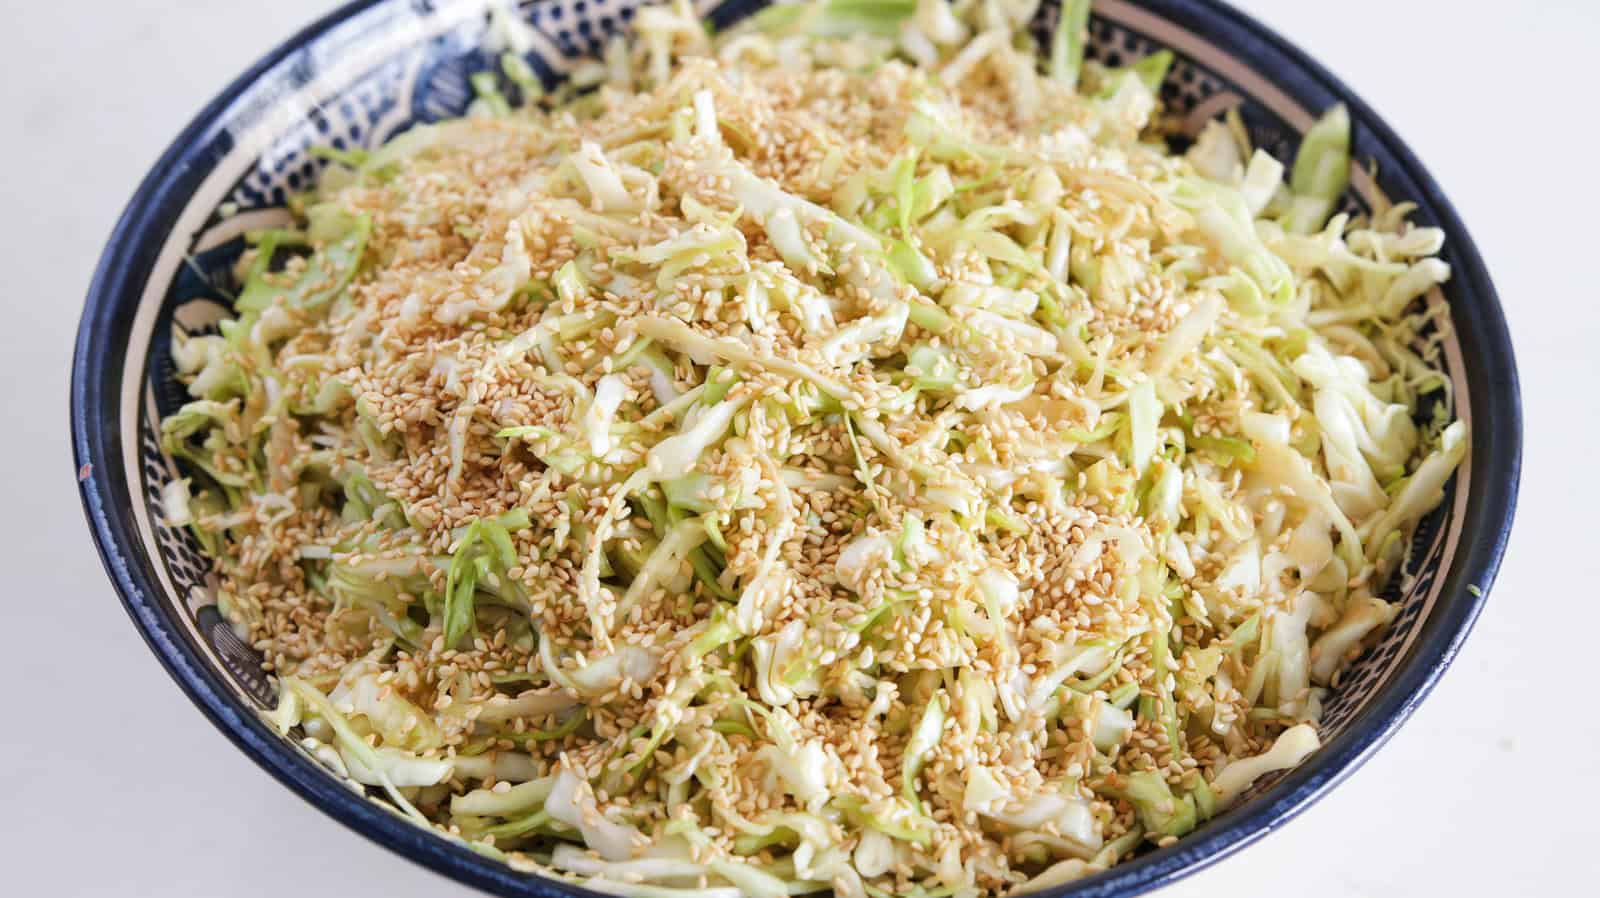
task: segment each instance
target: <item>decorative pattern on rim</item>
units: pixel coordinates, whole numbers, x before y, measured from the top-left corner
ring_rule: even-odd
[[[146,292],[146,302],[160,302],[145,352],[130,351],[130,376],[139,382],[138,439],[125,442],[129,470],[139,472],[152,556],[158,559],[174,592],[167,598],[200,647],[241,694],[262,709],[274,704],[274,688],[253,650],[218,613],[211,567],[191,534],[162,524],[161,488],[181,473],[160,448],[157,427],[186,398],[170,360],[171,332],[205,333],[227,314],[232,265],[242,251],[245,229],[284,219],[286,197],[311,185],[328,163],[310,154],[312,146],[374,147],[413,125],[461,114],[471,98],[468,75],[494,67],[493,57],[482,50],[490,30],[486,14],[456,15],[432,35],[392,54],[344,84],[324,85],[326,97],[313,93],[321,78],[309,77],[297,118],[283,122],[214,209],[201,210],[205,225],[197,235],[173,234],[170,239],[188,260],[167,283]],[[1318,110],[1301,110],[1280,94],[1257,89],[1265,82],[1223,51],[1121,0],[1101,0],[1090,23],[1090,57],[1118,66],[1166,47],[1178,55],[1161,90],[1166,107],[1190,134],[1220,112],[1237,105],[1254,142],[1280,158],[1291,158],[1301,129]],[[1447,488],[1445,500],[1419,527],[1404,570],[1386,597],[1400,602],[1400,611],[1381,641],[1346,671],[1324,705],[1323,734],[1330,741],[1371,697],[1393,669],[1431,606],[1457,536],[1471,457]],[[538,39],[529,59],[546,80],[554,80],[632,18],[640,0],[536,0],[520,4],[518,12],[535,30]],[[720,23],[732,22],[765,4],[748,0],[699,0],[700,13]],[[1471,406],[1460,372],[1459,350],[1451,340],[1446,357],[1458,414],[1466,418]],[[1368,209],[1378,194],[1372,179],[1358,176],[1345,205],[1352,211]],[[1054,29],[1057,8],[1053,3],[1041,10],[1034,27],[1042,36]],[[317,76],[319,59],[302,60]],[[1258,792],[1277,779],[1271,776],[1255,786]],[[234,153],[251,151],[242,140]]]

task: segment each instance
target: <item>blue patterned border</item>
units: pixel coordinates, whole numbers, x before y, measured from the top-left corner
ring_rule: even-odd
[[[359,802],[241,709],[269,694],[250,653],[211,605],[205,562],[187,534],[159,527],[159,488],[176,472],[155,443],[153,423],[179,399],[166,357],[171,327],[202,328],[221,310],[240,217],[271,212],[317,177],[323,164],[306,153],[311,145],[373,146],[414,123],[458,114],[467,103],[466,74],[489,66],[483,0],[360,0],[304,33],[248,73],[196,121],[160,163],[122,219],[92,286],[74,365],[73,418],[76,458],[85,505],[109,572],[158,656],[218,726],[281,779],[337,817],[438,869],[503,894],[574,895],[581,890],[516,875]],[[1460,645],[1499,563],[1515,499],[1521,435],[1516,375],[1501,314],[1481,262],[1449,204],[1387,127],[1336,80],[1274,35],[1231,10],[1196,0],[1098,0],[1092,32],[1092,55],[1111,65],[1178,42],[1202,50],[1182,52],[1162,91],[1169,107],[1186,115],[1189,125],[1236,101],[1257,144],[1287,156],[1303,123],[1280,114],[1285,102],[1315,111],[1339,99],[1352,106],[1358,157],[1380,162],[1379,177],[1395,195],[1421,201],[1420,220],[1447,229],[1447,259],[1458,274],[1446,291],[1462,328],[1455,356],[1472,362],[1452,373],[1474,416],[1471,488],[1450,497],[1418,536],[1411,561],[1411,587],[1388,636],[1353,668],[1325,713],[1327,744],[1314,760],[1172,848],[1156,851],[1074,887],[1075,895],[1126,895],[1168,881],[1232,851],[1299,810],[1352,769],[1415,707]],[[517,6],[534,36],[533,65],[546,80],[555,80],[639,5],[631,0],[540,0]],[[190,233],[174,224],[195,210],[201,183],[228,168],[242,172]],[[762,5],[758,0],[730,0],[703,10],[714,22],[730,22]],[[189,264],[148,284],[175,247],[190,254]],[[1053,23],[1053,4],[1040,11],[1039,28]],[[1443,596],[1431,611],[1419,596]],[[1465,527],[1470,540],[1443,539]]]

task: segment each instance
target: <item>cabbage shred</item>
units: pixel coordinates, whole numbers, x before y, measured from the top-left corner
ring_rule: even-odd
[[[191,527],[216,562],[222,609],[264,654],[282,689],[274,723],[320,760],[425,824],[522,869],[577,877],[617,895],[783,895],[832,887],[840,895],[1021,893],[1077,878],[1191,831],[1267,775],[1314,752],[1323,697],[1394,614],[1389,588],[1419,520],[1435,507],[1468,445],[1437,362],[1446,316],[1421,298],[1448,276],[1438,230],[1408,224],[1408,205],[1336,215],[1351,164],[1347,112],[1329,109],[1289,165],[1249,146],[1235,120],[1212,123],[1181,156],[1152,136],[1167,55],[1113,71],[1083,59],[1088,3],[1070,3],[1045,48],[1029,37],[1036,3],[834,0],[772,7],[726,33],[710,35],[684,2],[639,10],[633,34],[547,94],[512,47],[464,119],[416,128],[373,152],[340,154],[318,190],[296,200],[298,228],[251,234],[236,312],[217,335],[178,337],[173,356],[194,400],[163,422],[164,443],[189,474],[162,492],[167,523]]]

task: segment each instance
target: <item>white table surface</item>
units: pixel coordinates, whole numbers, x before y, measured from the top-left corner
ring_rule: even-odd
[[[1254,847],[1161,893],[1166,898],[1221,896],[1579,895],[1600,893],[1596,684],[1591,659],[1600,627],[1599,489],[1600,421],[1593,398],[1600,376],[1600,297],[1597,293],[1595,59],[1600,43],[1600,3],[1539,0],[1526,6],[1368,0],[1311,3],[1252,0],[1244,5],[1337,72],[1413,144],[1470,225],[1505,301],[1521,367],[1527,424],[1522,500],[1511,548],[1488,607],[1455,667],[1401,734],[1333,794]],[[70,350],[85,287],[106,235],[141,175],[195,110],[259,55],[330,6],[329,0],[80,2],[4,0],[9,42],[0,62],[3,243],[8,274],[0,282],[4,502],[0,546],[15,577],[0,599],[0,715],[0,893],[21,896],[454,896],[468,892],[351,834],[271,780],[208,724],[160,669],[120,608],[90,544],[72,479],[66,403]]]

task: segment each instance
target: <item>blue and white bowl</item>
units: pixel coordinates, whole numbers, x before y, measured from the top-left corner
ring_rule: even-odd
[[[325,163],[308,152],[314,146],[373,147],[416,123],[460,115],[472,96],[467,76],[490,67],[488,0],[357,0],[301,32],[234,82],[180,135],[140,186],[112,235],[89,292],[76,346],[70,397],[75,458],[84,506],[102,558],[124,604],[156,654],[198,707],[249,756],[311,803],[361,833],[445,875],[504,896],[593,895],[563,882],[520,873],[414,825],[351,788],[261,721],[275,694],[258,658],[218,613],[208,563],[188,532],[161,524],[159,490],[179,473],[156,439],[158,421],[183,403],[168,351],[173,328],[201,332],[227,314],[229,272],[248,229],[285,221],[285,198],[315,182]],[[1521,414],[1516,369],[1501,307],[1472,241],[1438,186],[1389,127],[1329,72],[1267,29],[1227,6],[1198,0],[1096,0],[1091,27],[1091,56],[1113,66],[1165,47],[1177,55],[1161,93],[1188,132],[1237,105],[1256,145],[1286,159],[1317,115],[1336,101],[1347,103],[1353,120],[1355,157],[1347,206],[1365,210],[1388,199],[1417,203],[1416,221],[1444,229],[1452,280],[1427,300],[1449,305],[1455,328],[1444,345],[1455,415],[1470,423],[1472,448],[1435,513],[1420,526],[1406,572],[1394,589],[1401,611],[1382,641],[1349,670],[1326,704],[1322,748],[1298,769],[1256,786],[1251,797],[1170,847],[1149,851],[1104,873],[1054,890],[1056,895],[1128,896],[1168,883],[1247,845],[1296,814],[1349,774],[1409,716],[1455,656],[1482,606],[1508,537],[1520,474]],[[516,9],[532,26],[531,63],[545,80],[555,81],[630,19],[640,0],[532,0]],[[764,6],[763,0],[699,0],[695,6],[720,26]],[[1057,8],[1047,1],[1036,24],[1043,34],[1053,27]]]

